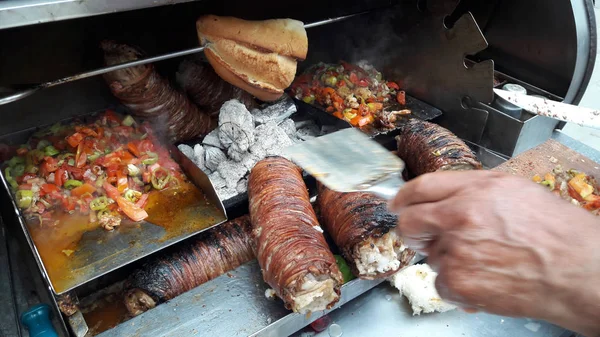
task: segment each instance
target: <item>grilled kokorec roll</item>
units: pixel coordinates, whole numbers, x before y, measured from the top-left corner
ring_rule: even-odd
[[[148,119],[156,125],[158,130],[166,132],[166,136],[173,142],[183,141],[205,136],[216,126],[208,113],[201,111],[188,99],[186,95],[174,89],[167,80],[159,75],[152,65],[141,65],[111,72],[103,76],[109,85],[111,92],[125,105],[131,109],[136,115]],[[113,65],[139,59],[142,53],[134,48],[123,44],[118,44],[112,41],[103,41],[101,45],[104,52],[104,57],[106,65]]]
[[[258,162],[252,170],[249,179],[248,189],[251,219],[256,247],[257,258],[262,270],[264,280],[274,289],[276,293],[285,303],[286,308],[302,314],[331,308],[339,299],[340,288],[343,283],[342,275],[322,233],[314,211],[309,201],[309,196],[299,168],[288,160],[278,157],[271,157]]]
[[[397,153],[405,162],[409,170],[416,176],[427,173],[443,170],[464,170],[481,169],[482,167],[476,156],[466,144],[450,131],[436,124],[431,123],[415,119],[411,119],[401,127],[400,134],[396,137],[398,149]]]
[[[334,241],[356,276],[365,279],[385,278],[409,264],[416,253],[405,247],[401,238],[396,233],[394,229],[397,223],[397,216],[387,211],[386,201],[369,193],[342,193],[331,190],[319,183],[319,192],[317,201],[323,226]]]
[[[135,316],[156,306],[156,304],[173,298],[229,271],[253,259],[252,242],[250,218],[246,215],[218,226],[203,233],[192,242],[148,263],[131,275],[125,284],[125,304],[130,314]]]
[[[248,111],[258,106],[256,100],[248,93],[243,90],[232,85],[220,78],[213,68],[208,63],[202,62],[189,58],[180,63],[177,75],[177,81],[179,85],[196,105],[202,109],[209,112],[211,116],[215,117],[219,115],[221,106],[227,101],[235,98],[245,105]]]

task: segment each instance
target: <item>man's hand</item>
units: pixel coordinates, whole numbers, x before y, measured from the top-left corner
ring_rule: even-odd
[[[439,272],[435,286],[442,297],[467,309],[484,311],[507,316],[520,316],[543,319],[589,336],[600,334],[600,220],[587,212],[557,197],[543,187],[525,179],[490,171],[466,171],[462,172],[439,172],[421,176],[406,184],[390,204],[390,209],[399,214],[398,230],[408,246],[428,255],[428,263]]]

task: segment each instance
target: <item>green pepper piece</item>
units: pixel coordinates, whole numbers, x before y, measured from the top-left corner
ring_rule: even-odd
[[[18,190],[16,193],[17,204],[19,208],[23,208],[22,209],[30,207],[32,203],[33,199],[33,192],[30,190]]]
[[[55,146],[50,145],[46,147],[44,151],[46,156],[51,156],[51,157],[59,154],[61,152],[54,147]]]
[[[68,160],[67,164],[70,166],[75,166],[75,160],[71,158],[71,159]]]
[[[87,159],[91,161],[92,162],[99,158],[102,154],[100,152],[96,152],[93,154],[88,156]]]
[[[25,170],[27,173],[31,173],[34,174],[38,172],[39,168],[36,166],[32,164],[27,164],[26,168],[25,166]]]
[[[158,154],[150,151],[146,152],[149,158],[142,160],[142,163],[146,165],[151,165],[156,163],[157,161],[158,163]]]
[[[135,122],[135,121],[132,116],[128,115],[123,119],[122,124],[122,125],[127,126],[132,126]]]
[[[312,104],[315,100],[315,96],[313,95],[308,95],[310,96],[305,96],[302,98],[303,102],[307,103],[308,104]]]
[[[9,168],[10,167],[12,168],[20,164],[24,164],[25,163],[25,159],[23,157],[15,156],[8,161]]]
[[[344,283],[346,283],[355,278],[355,277],[352,273],[350,268],[343,257],[339,255],[334,255],[336,262],[343,277]]]
[[[25,171],[25,167],[23,164],[19,164],[12,168],[12,172],[16,177],[23,175]]]
[[[73,188],[78,187],[84,184],[82,182],[77,180],[70,179],[66,181],[63,186],[66,188]]]
[[[38,142],[36,149],[39,150],[45,149],[46,147],[51,145],[51,143],[47,140],[43,139]]]
[[[90,209],[94,210],[95,211],[99,211],[105,209],[112,202],[106,196],[103,196],[96,198],[90,202]]]
[[[61,131],[62,129],[62,125],[60,123],[56,123],[50,127],[49,131],[54,135]]]
[[[18,188],[18,184],[14,178],[12,176],[10,167],[6,167],[4,172],[5,174],[5,178],[12,188],[16,190]]]
[[[151,177],[151,181],[152,185],[155,189],[160,190],[164,189],[170,180],[171,176],[171,173],[167,170],[161,167],[153,171]],[[159,172],[167,173],[164,177],[160,178],[155,175]]]
[[[142,193],[134,190],[129,189],[125,192],[124,197],[126,199],[134,203],[137,202],[142,195]]]

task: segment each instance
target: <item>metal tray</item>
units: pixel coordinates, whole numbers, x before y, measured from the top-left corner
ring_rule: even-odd
[[[35,229],[29,227],[17,206],[3,172],[0,173],[1,184],[10,197],[14,213],[28,241],[44,278],[55,294],[62,294],[79,286],[202,231],[220,224],[227,220],[226,212],[207,176],[192,163],[189,159],[174,146],[169,149],[173,158],[180,166],[190,181],[195,185],[191,191],[195,196],[186,206],[164,195],[160,199],[172,201],[174,205],[155,208],[168,209],[173,216],[166,226],[162,219],[153,223],[146,221],[134,223],[124,219],[121,226],[110,232],[100,228],[83,232],[81,236],[73,235],[73,241],[64,243],[70,247],[76,247],[70,256],[61,256],[62,247],[47,247],[42,251],[40,241],[36,244],[33,233]],[[2,137],[0,143],[15,144],[22,143],[41,127],[26,130]],[[96,113],[78,118],[83,119],[93,117]],[[67,123],[75,118],[61,121]]]

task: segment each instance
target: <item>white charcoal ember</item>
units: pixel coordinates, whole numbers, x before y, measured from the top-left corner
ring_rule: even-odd
[[[256,142],[253,147],[257,146],[264,149],[266,156],[280,155],[284,148],[293,144],[293,142],[283,129],[273,122],[268,122],[267,124],[259,125],[256,129]],[[253,152],[252,147],[250,152]]]
[[[231,160],[227,160],[220,163],[218,167],[217,172],[223,177],[226,182],[227,188],[236,189],[239,181],[245,176],[248,171],[245,167],[238,162]]]
[[[194,157],[194,162],[198,167],[204,171],[206,170],[205,163],[205,151],[204,147],[200,144],[196,144],[193,149]]]
[[[263,149],[259,147],[255,148],[260,152],[262,152],[262,157],[257,154],[250,152],[246,152],[242,157],[240,164],[244,166],[246,169],[250,170],[254,167],[257,162],[263,159],[266,155],[266,151]]]
[[[205,167],[211,171],[216,171],[220,163],[227,160],[227,157],[225,153],[219,149],[215,147],[213,147],[209,146],[205,148]]]
[[[248,184],[248,179],[244,178],[239,181],[236,188],[237,192],[241,194],[247,192]]]
[[[206,135],[202,142],[203,145],[206,145],[215,147],[221,149],[225,149],[219,138],[219,129],[217,128],[213,130],[207,135]]]
[[[221,176],[219,172],[214,172],[208,176],[213,186],[217,191],[226,187],[226,180]]]
[[[238,193],[236,189],[234,188],[226,188],[228,187],[221,189],[217,190],[217,194],[221,200],[228,200],[238,195]]]
[[[247,151],[254,142],[254,124],[253,117],[247,109],[244,104],[234,99],[224,103],[220,110],[219,119],[219,138],[224,147],[228,149],[228,154],[232,157],[236,158],[240,160],[243,153]]]
[[[292,98],[285,94],[280,100],[273,104],[268,105],[261,110],[257,109],[252,109],[252,114],[254,117],[254,121],[258,124],[264,124],[268,122],[274,122],[279,123],[288,118],[297,111],[296,106]]]
[[[292,139],[296,138],[297,134],[295,123],[293,120],[288,118],[289,119],[286,119],[282,122],[279,125],[290,138],[291,139]]]
[[[188,158],[193,161],[195,160],[195,156],[194,149],[188,145],[184,144],[181,144],[177,146],[180,151]]]

